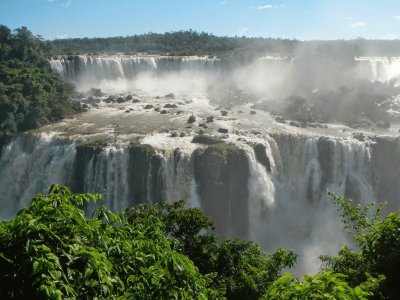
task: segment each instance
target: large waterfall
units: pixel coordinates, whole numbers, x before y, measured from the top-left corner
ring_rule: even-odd
[[[216,66],[221,59],[208,57],[188,56],[178,56],[134,55],[78,55],[74,56],[61,56],[49,59],[49,61],[53,69],[57,71],[66,81],[78,82],[83,79],[110,80],[118,78],[124,78],[131,79],[141,72],[155,72],[159,73],[165,71],[199,70]]]
[[[187,199],[189,206],[200,206],[213,218],[219,234],[252,239],[270,251],[279,246],[296,249],[300,255],[299,271],[317,271],[318,261],[309,261],[324,253],[333,254],[346,239],[335,208],[325,193],[329,190],[364,203],[372,202],[376,199],[396,201],[387,197],[400,194],[398,186],[394,192],[385,190],[385,185],[394,184],[397,177],[387,178],[382,171],[386,168],[381,156],[385,152],[387,160],[396,162],[400,161],[400,145],[397,139],[385,139],[381,142],[375,141],[362,142],[355,139],[329,138],[313,136],[280,134],[254,138],[251,143],[231,139],[235,144],[227,149],[211,146],[207,147],[190,145],[186,148],[157,149],[155,145],[138,144],[121,147],[94,148],[58,139],[46,134],[20,136],[4,149],[0,162],[0,200],[3,204],[0,218],[9,218],[30,201],[34,193],[43,191],[54,182],[70,185],[74,191],[102,193],[107,206],[114,210],[122,210],[138,203]],[[397,171],[389,174],[395,176]]]
[[[385,82],[393,80],[396,84],[400,84],[400,57],[358,57],[356,59],[367,72],[369,79],[377,81]]]
[[[397,131],[393,129],[383,132],[358,131],[339,124],[316,128],[300,128],[277,122],[269,113],[255,109],[246,100],[246,92],[241,91],[235,94],[230,85],[237,83],[258,91],[278,89],[285,85],[286,75],[305,65],[294,58],[266,56],[246,67],[240,66],[231,73],[232,81],[227,84],[225,76],[211,77],[225,68],[222,60],[207,57],[129,56],[84,55],[80,56],[61,56],[50,60],[51,66],[67,81],[74,82],[82,93],[92,87],[117,86],[117,93],[98,96],[82,96],[81,100],[91,106],[90,110],[75,117],[19,136],[3,147],[0,158],[0,218],[9,219],[20,209],[28,204],[34,194],[45,191],[53,183],[66,184],[75,192],[102,193],[105,205],[118,212],[139,203],[185,199],[189,207],[201,207],[213,220],[219,235],[245,238],[259,243],[267,250],[273,250],[277,247],[294,248],[299,255],[298,272],[318,272],[318,255],[336,253],[340,246],[348,242],[335,207],[327,196],[329,190],[361,203],[389,200],[391,209],[399,209],[400,187],[397,182],[400,175],[400,144]],[[366,69],[367,79],[383,81],[399,80],[398,59],[358,58],[354,62],[359,70]],[[208,93],[210,89],[219,90],[214,86],[207,86],[211,78],[228,89],[228,100],[236,96],[236,106],[213,105]],[[218,142],[200,144],[191,142],[196,135],[214,136]],[[134,82],[119,90],[121,80]],[[187,122],[192,115],[197,117],[194,124]]]

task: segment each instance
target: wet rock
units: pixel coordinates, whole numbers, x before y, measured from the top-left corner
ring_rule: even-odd
[[[222,116],[227,116],[228,115],[228,111],[224,110],[222,110],[221,113]]]
[[[108,103],[115,102],[115,97],[111,96],[110,96],[105,99],[104,100],[105,103]]]
[[[175,104],[168,104],[164,105],[164,108],[175,108],[179,107]]]
[[[285,119],[286,118],[280,117],[279,116],[275,118],[275,121],[278,123],[286,124],[287,123]]]
[[[145,106],[144,109],[152,109],[153,107],[154,106],[149,104]]]
[[[161,171],[163,163],[163,159],[156,152],[155,148],[149,145],[133,143],[129,145],[129,161],[128,165],[129,191],[129,203],[126,204],[130,207],[142,203],[148,199],[152,199],[152,201],[161,201],[164,197],[164,179]]]
[[[138,99],[134,99],[133,98],[132,103],[138,103],[141,101]]]
[[[200,123],[198,126],[206,129],[207,128],[208,128],[206,124],[204,123]]]
[[[189,123],[190,124],[196,122],[196,117],[193,115],[192,115],[188,118],[187,123]]]
[[[90,90],[85,93],[88,96],[101,97],[105,95],[101,90],[102,89],[95,88],[91,88]]]
[[[180,135],[180,137],[185,137],[186,135],[186,133],[185,132],[181,132]]]
[[[167,110],[163,110],[159,113],[163,114],[167,114]]]
[[[122,97],[118,97],[116,100],[117,103],[122,103],[126,102],[126,99]]]
[[[129,113],[131,111],[129,110],[125,110],[125,113]]]
[[[363,142],[364,141],[365,141],[367,137],[362,133],[360,132],[355,132],[357,133],[353,133],[352,137],[358,140]]]
[[[291,121],[290,120],[289,125],[294,127],[305,128],[307,127],[307,123],[305,122]]]
[[[209,123],[214,122],[214,117],[213,116],[209,116],[206,118],[206,122]]]
[[[195,143],[207,145],[211,145],[215,144],[224,143],[224,141],[219,138],[218,137],[201,134],[200,134],[193,137],[192,143]]]
[[[160,111],[160,107],[158,107],[154,109],[154,111],[159,112]]]
[[[206,149],[197,149],[193,154],[194,174],[197,187],[197,191],[202,201],[202,207],[206,213],[214,222],[217,232],[223,236],[232,231],[236,237],[244,238],[248,235],[249,213],[248,190],[249,164],[248,157],[245,151],[232,144],[220,144],[209,145]],[[228,214],[221,214],[222,211],[229,212]]]
[[[255,115],[256,113],[257,112],[253,110],[251,111],[250,112],[251,115]]]
[[[229,130],[224,128],[219,128],[218,131],[220,133],[224,133],[225,134],[229,132]]]
[[[131,95],[127,95],[125,99],[128,101],[132,100],[133,98],[133,96]]]
[[[175,99],[175,95],[172,93],[170,93],[166,95],[165,94],[164,98],[171,99]]]
[[[95,104],[102,102],[101,101],[101,100],[92,96],[89,97],[81,102],[88,104],[92,105]]]
[[[267,172],[271,172],[271,164],[266,152],[266,148],[265,145],[258,143],[253,147],[256,159],[259,163],[260,163],[266,168]]]
[[[174,131],[174,133],[173,131],[170,135],[170,137],[178,137],[178,133]]]

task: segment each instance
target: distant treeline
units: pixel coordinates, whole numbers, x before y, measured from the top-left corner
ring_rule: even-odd
[[[208,33],[189,30],[189,31],[168,32],[163,34],[152,33],[123,37],[58,39],[47,43],[54,45],[55,54],[118,53],[132,54],[141,53],[156,54],[179,55],[213,55],[223,57],[250,57],[262,55],[270,53],[278,53],[284,55],[296,55],[299,51],[308,50],[316,51],[330,55],[335,55],[338,53],[356,56],[368,55],[385,56],[396,56],[400,55],[400,40],[368,40],[362,39],[350,40],[320,41],[302,41],[285,39],[273,38],[231,37],[219,37]]]

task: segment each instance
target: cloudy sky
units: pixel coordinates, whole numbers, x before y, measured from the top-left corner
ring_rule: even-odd
[[[391,39],[400,38],[400,0],[273,0],[269,1],[255,0],[0,0],[0,23],[14,29],[21,26],[27,26],[31,31],[48,39],[68,37],[94,37],[123,36],[151,32],[162,32],[191,29],[226,36],[250,36],[275,37],[305,40],[316,39],[349,39],[354,38]]]

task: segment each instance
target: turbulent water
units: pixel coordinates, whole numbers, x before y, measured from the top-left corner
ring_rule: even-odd
[[[114,210],[122,210],[138,203],[184,199],[190,207],[201,207],[213,220],[220,235],[242,237],[258,242],[269,251],[277,247],[294,248],[300,256],[298,273],[318,271],[318,255],[335,253],[341,245],[348,242],[335,208],[326,195],[328,189],[362,203],[386,200],[392,201],[390,209],[399,209],[400,188],[397,183],[400,170],[394,167],[400,163],[400,144],[396,132],[364,133],[364,138],[355,138],[351,129],[334,125],[326,129],[298,129],[274,122],[269,114],[259,111],[254,116],[247,105],[240,106],[226,116],[218,116],[203,129],[207,133],[214,133],[226,142],[222,145],[207,146],[190,142],[197,131],[197,127],[188,128],[187,117],[195,114],[199,123],[211,114],[219,113],[216,107],[208,102],[207,95],[191,87],[192,93],[179,89],[174,97],[156,97],[155,91],[134,90],[137,103],[128,102],[109,104],[103,103],[71,120],[67,120],[18,137],[3,148],[0,160],[0,219],[11,218],[19,209],[28,204],[33,194],[43,191],[52,183],[68,184],[74,191],[102,193],[107,206]],[[197,57],[172,58],[168,57],[104,56],[80,56],[73,59],[62,57],[51,60],[51,65],[67,80],[78,82],[96,80],[100,88],[102,80],[138,77],[140,72],[175,69],[181,72],[195,70],[196,74],[204,68],[213,68],[222,63],[216,59]],[[369,63],[373,79],[385,81],[398,78],[397,59],[380,59],[388,68],[376,67],[378,59],[357,58],[361,64]],[[146,104],[161,108],[174,102],[179,107],[168,110],[165,114],[146,109]],[[275,65],[286,61],[291,65],[294,59],[267,57],[262,60]],[[98,139],[105,140],[109,146],[99,147],[90,143]],[[229,129],[229,134],[217,132],[218,128]]]

